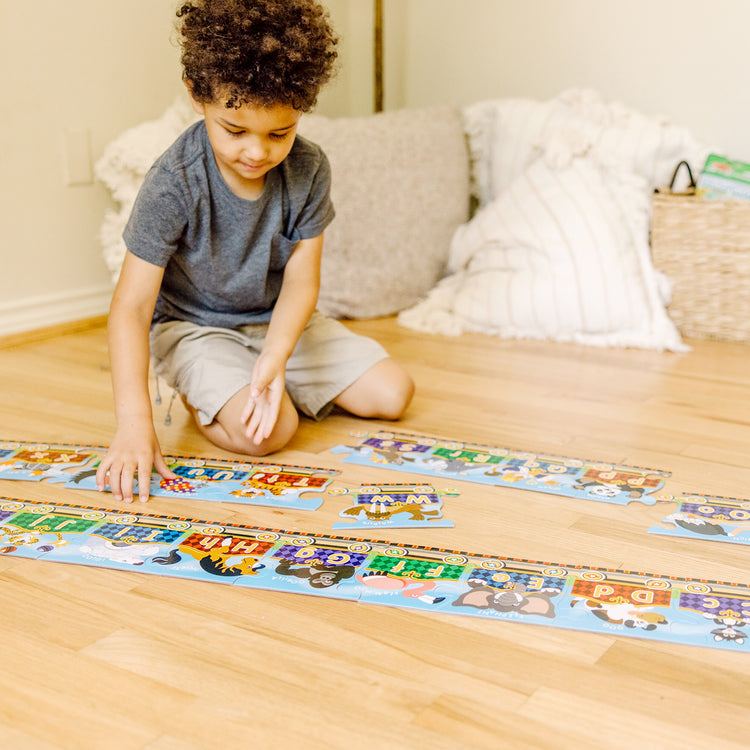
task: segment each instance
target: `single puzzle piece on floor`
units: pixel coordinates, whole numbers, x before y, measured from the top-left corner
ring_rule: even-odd
[[[750,546],[750,500],[706,495],[690,495],[688,496],[661,496],[658,500],[675,502],[679,504],[678,509],[664,518],[662,522],[670,527],[658,526],[650,527],[648,533],[687,538],[698,538]]]
[[[454,527],[454,522],[444,518],[442,513],[443,495],[455,495],[460,494],[455,490],[437,491],[431,484],[362,484],[359,490],[352,491],[341,488],[330,488],[328,494],[344,497],[349,503],[348,507],[339,512],[340,517],[348,520],[332,524],[334,529],[436,527]]]

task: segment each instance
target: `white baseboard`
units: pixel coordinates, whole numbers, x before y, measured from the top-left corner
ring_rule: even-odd
[[[46,295],[35,296],[0,304],[0,336],[15,334],[107,314],[113,289],[110,283],[90,288]]]

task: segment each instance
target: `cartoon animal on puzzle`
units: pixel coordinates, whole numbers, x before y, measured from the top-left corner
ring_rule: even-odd
[[[517,458],[513,457],[487,470],[486,475],[500,478],[505,483],[511,483],[524,482],[528,484],[538,483],[551,486],[560,485],[566,480],[572,481],[580,472],[581,462],[576,460],[562,460],[534,458]]]
[[[318,475],[313,475],[308,471],[295,471],[293,467],[266,467],[253,473],[241,482],[241,489],[233,490],[230,494],[237,497],[246,498],[259,497],[267,493],[279,497],[286,495],[294,495],[305,490],[321,490],[330,482],[330,477],[339,473],[334,470],[316,470]]]
[[[556,591],[546,592],[533,592],[527,593],[524,585],[520,584],[510,589],[496,589],[476,580],[466,581],[470,588],[453,602],[453,606],[461,606],[472,607],[486,611],[491,610],[504,613],[513,611],[525,615],[535,615],[552,618],[555,616],[554,605],[551,601],[551,597],[557,596],[560,592]]]
[[[467,476],[472,474],[479,475],[490,475],[486,466],[473,464],[462,459],[451,459],[438,457],[434,456],[423,459],[421,463],[424,467],[432,472],[454,476]]]
[[[29,531],[12,525],[0,525],[0,553],[9,554],[17,551],[21,548],[31,548],[35,545],[40,545],[34,549],[41,553],[49,552],[55,547],[65,544],[61,534],[44,532],[42,533]]]
[[[338,515],[348,521],[334,524],[334,528],[392,527],[427,526],[431,525],[452,526],[452,522],[442,520],[442,494],[454,495],[459,493],[451,489],[438,492],[431,485],[419,484],[386,484],[374,485],[364,484],[357,490],[349,490],[342,488],[332,488],[328,494],[353,496],[353,500],[348,507],[341,510]]]
[[[415,459],[428,453],[436,443],[435,439],[404,435],[395,435],[391,433],[382,432],[371,436],[364,436],[363,440],[356,445],[350,445],[338,446],[333,449],[334,452],[348,452],[366,457],[374,463],[401,466],[407,463],[413,463]],[[362,433],[353,433],[353,436],[358,436]]]
[[[295,564],[288,559],[281,559],[274,570],[277,575],[293,577],[306,581],[309,586],[314,589],[328,588],[353,577],[356,567],[351,565],[329,565],[319,562],[315,562],[300,564]]]
[[[294,540],[289,544],[284,544],[274,551],[270,558],[277,560],[275,574],[286,579],[296,579],[314,589],[326,589],[352,578],[357,569],[367,557],[367,553],[354,551],[329,540],[327,543],[301,540]]]
[[[234,534],[195,532],[183,540],[165,556],[154,557],[153,562],[163,566],[175,565],[181,562],[186,555],[197,561],[201,570],[210,575],[224,578],[254,575],[265,567],[260,561],[274,544]]]
[[[746,618],[724,617],[718,617],[713,620],[714,624],[720,625],[719,627],[711,630],[710,633],[714,636],[714,640],[718,642],[728,641],[729,642],[736,642],[738,645],[742,645],[747,637],[747,634],[743,631],[739,630],[738,626],[748,626],[750,623],[750,619]]]
[[[720,541],[730,541],[746,544],[750,542],[750,501],[731,498],[712,498],[695,496],[680,501],[679,509],[663,519],[663,523],[672,523],[676,529],[671,529],[672,533],[682,536],[694,535],[716,539]],[[648,530],[652,533],[667,533],[660,526]],[[683,535],[679,530],[689,533]]]
[[[418,551],[401,548],[388,550],[383,554],[378,553],[371,556],[365,567],[361,568],[356,576],[356,580],[366,589],[362,596],[367,599],[374,597],[403,597],[412,602],[418,601],[430,605],[438,605],[446,599],[446,593],[460,580],[465,568],[463,563],[448,562],[452,556],[441,554],[430,555]]]
[[[136,566],[141,566],[151,557],[157,554],[161,549],[159,545],[137,544],[122,542],[113,542],[108,539],[98,539],[94,537],[90,537],[89,541],[79,547],[80,554],[90,558],[105,560]]]
[[[165,545],[172,545],[183,533],[171,530],[160,524],[139,523],[136,516],[123,516],[116,520],[102,521],[70,538],[71,548],[68,553],[72,559],[80,556],[85,563],[91,560],[114,562],[125,565],[142,566],[152,557],[164,549]]]
[[[631,629],[654,630],[658,627],[668,625],[668,620],[659,609],[669,609],[672,595],[670,588],[653,588],[662,584],[645,585],[623,581],[600,573],[591,572],[585,577],[577,577],[572,584],[570,607],[581,607],[603,622],[617,626],[621,625]]]
[[[342,514],[354,515],[358,515],[363,512],[368,520],[373,520],[378,521],[391,519],[394,515],[407,514],[409,520],[416,521],[426,520],[429,518],[439,518],[441,515],[441,509],[442,503],[436,503],[420,505],[389,504],[382,502],[370,503],[367,507],[359,506],[351,507],[343,511]]]
[[[84,533],[97,524],[95,520],[87,519],[56,512],[55,508],[43,504],[35,505],[23,503],[24,509],[16,512],[0,509],[0,543],[8,542],[0,548],[0,552],[7,554],[17,553],[21,555],[35,557],[69,545],[64,533]],[[33,507],[32,512],[26,509],[27,504]]]
[[[357,580],[366,587],[385,592],[396,592],[409,599],[417,599],[428,604],[438,604],[445,600],[445,597],[439,597],[426,593],[433,591],[437,585],[436,581],[428,580],[418,581],[388,574],[380,570],[374,570],[356,576]]]
[[[640,628],[646,630],[654,630],[659,625],[667,624],[667,618],[658,612],[654,612],[652,608],[641,605],[635,605],[628,601],[609,602],[592,599],[573,599],[570,604],[571,608],[581,603],[592,614],[605,622],[617,625],[621,624],[629,628]]]
[[[621,497],[636,499],[641,499],[643,495],[656,490],[662,485],[664,477],[659,473],[650,473],[644,474],[638,470],[615,469],[609,468],[605,469],[589,468],[584,473],[572,486],[576,489],[595,499],[609,499]]]
[[[686,590],[680,593],[679,602],[679,609],[698,613],[703,616],[709,625],[718,625],[708,632],[716,643],[727,642],[743,645],[748,636],[741,628],[750,626],[750,597],[741,597],[733,593],[715,589],[711,584],[696,583],[686,585]]]

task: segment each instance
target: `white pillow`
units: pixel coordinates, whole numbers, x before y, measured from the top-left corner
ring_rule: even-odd
[[[452,244],[449,269],[455,273],[442,281],[423,303],[398,315],[400,323],[419,330],[455,334],[465,331],[480,331],[505,337],[547,339],[598,345],[684,350],[679,334],[667,315],[659,291],[659,279],[650,262],[648,242],[649,201],[643,178],[614,173],[591,159],[578,156],[559,167],[540,157],[528,167],[493,201],[478,212],[470,222],[457,230]]]
[[[645,115],[618,102],[606,103],[598,92],[586,89],[570,89],[547,101],[524,99],[487,100],[464,107],[463,114],[473,166],[474,189],[481,205],[487,204],[497,196],[543,152],[548,160],[553,158],[554,143],[560,143],[563,160],[571,147],[579,154],[587,153],[601,162],[642,176],[651,188],[667,184],[677,164],[684,159],[695,165],[702,165],[710,148],[696,141],[689,131],[673,124],[663,117]]]
[[[389,315],[414,304],[427,293],[444,274],[453,232],[469,218],[469,173],[468,154],[460,110],[449,105],[430,108],[392,111],[356,118],[329,118],[317,115],[303,115],[298,132],[323,147],[331,163],[333,175],[332,196],[337,216],[325,232],[319,310],[334,317],[364,318]]]

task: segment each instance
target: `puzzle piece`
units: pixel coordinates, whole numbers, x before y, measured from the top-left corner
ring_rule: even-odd
[[[341,488],[332,488],[327,492],[331,495],[343,496],[349,503],[348,507],[340,511],[339,515],[347,520],[333,524],[333,529],[432,527],[454,527],[453,522],[442,517],[442,495],[458,495],[456,490],[436,491],[431,485],[421,484],[362,484],[359,490],[351,491]]]
[[[67,481],[72,471],[80,471],[102,457],[106,451],[103,449],[70,444],[61,444],[53,445],[41,443],[28,443],[13,441],[0,442],[0,478],[10,480],[33,481],[39,482],[44,480],[59,481]]]
[[[651,527],[647,532],[655,534],[691,538],[699,538],[744,545],[750,544],[750,500],[706,495],[690,495],[675,497],[669,496],[661,499],[679,503],[678,510],[665,517],[661,523],[672,524],[667,528],[660,526]]]

